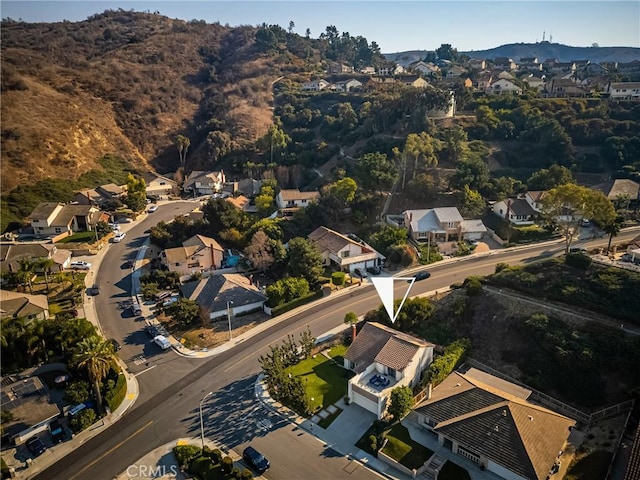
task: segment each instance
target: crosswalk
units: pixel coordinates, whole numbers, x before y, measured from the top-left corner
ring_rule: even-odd
[[[133,363],[136,365],[140,365],[146,363],[147,361],[146,357],[144,355],[140,355],[133,358]]]

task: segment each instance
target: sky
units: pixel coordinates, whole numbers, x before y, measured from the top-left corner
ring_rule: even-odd
[[[433,50],[446,42],[461,51],[482,50],[510,43],[533,43],[544,39],[572,46],[621,46],[640,47],[640,1],[582,0],[557,1],[553,0],[524,1],[518,0],[488,1],[484,0],[412,1],[367,0],[281,1],[268,0],[246,1],[109,1],[96,0],[72,1],[45,0],[41,1],[3,0],[0,4],[1,17],[32,22],[82,21],[92,14],[112,9],[159,12],[171,18],[204,20],[209,23],[218,22],[232,26],[242,25],[277,24],[287,29],[291,20],[295,25],[294,31],[303,36],[308,27],[314,39],[330,25],[334,25],[340,33],[345,32],[377,42],[384,54],[412,50]]]

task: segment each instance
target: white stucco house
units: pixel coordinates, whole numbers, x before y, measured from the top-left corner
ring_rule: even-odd
[[[162,261],[171,272],[178,272],[181,277],[197,273],[201,273],[221,268],[224,255],[224,250],[216,240],[202,235],[196,235],[184,241],[181,247],[167,248],[161,252],[161,257]]]
[[[392,390],[397,387],[404,386],[413,387],[419,383],[423,370],[430,365],[433,359],[433,351],[434,345],[419,338],[405,334],[375,322],[367,322],[352,343],[344,357],[344,366],[357,374],[348,381],[348,399],[376,415],[379,420],[385,415],[388,405],[388,400]]]
[[[323,79],[318,79],[320,80],[315,80],[303,83],[302,87],[303,91],[319,91],[323,90],[329,86],[330,84],[329,82]]]
[[[194,194],[195,196],[210,195],[221,191],[226,181],[224,171],[194,171],[189,174],[183,185],[183,191]]]
[[[321,253],[324,260],[324,264],[328,266],[332,264],[338,267],[340,271],[345,271],[352,272],[357,268],[363,270],[369,267],[377,266],[384,262],[385,257],[363,241],[352,236],[344,235],[340,233],[323,226],[321,226],[308,235],[308,238],[313,241]]]
[[[507,79],[500,79],[493,83],[488,87],[487,92],[491,94],[506,94],[519,95],[522,93],[522,89],[514,83]]]
[[[542,213],[542,206],[541,201],[546,192],[544,191],[530,191],[523,194],[519,194],[517,197],[504,199],[494,203],[491,208],[493,213],[508,221],[512,224],[522,226],[535,224]]]
[[[459,241],[464,239],[473,240],[478,240],[482,238],[487,231],[481,220],[464,220],[456,207],[442,207],[432,209],[410,210],[403,212],[404,221],[404,225],[413,239],[420,242],[425,242],[429,241],[437,243],[442,242]]]
[[[306,207],[320,198],[320,194],[318,191],[302,192],[297,189],[283,189],[276,195],[276,203],[281,213],[286,213],[297,209]]]

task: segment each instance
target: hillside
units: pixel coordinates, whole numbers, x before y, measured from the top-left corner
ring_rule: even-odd
[[[589,60],[594,63],[609,62],[629,62],[635,60],[640,60],[640,48],[628,47],[576,47],[545,41],[546,42],[508,44],[485,50],[459,52],[472,58],[493,59],[497,57],[509,57],[516,61],[524,57],[536,57],[541,61],[550,58],[555,58],[561,62],[568,62],[574,60]],[[385,54],[386,58],[405,66],[413,62],[424,58],[427,52],[426,50],[414,50],[410,51]]]
[[[179,158],[173,142],[177,134],[186,134],[192,139],[191,150],[195,164],[206,159],[206,152],[199,147],[210,130],[232,131],[235,142],[240,146],[251,143],[265,132],[272,120],[270,83],[282,72],[254,48],[255,27],[232,28],[196,21],[186,22],[148,13],[108,11],[77,23],[30,24],[19,22],[2,22],[2,191],[6,192],[26,181],[60,175],[61,168],[75,177],[99,166],[96,160],[106,154],[117,154],[137,166],[167,171],[175,170]]]

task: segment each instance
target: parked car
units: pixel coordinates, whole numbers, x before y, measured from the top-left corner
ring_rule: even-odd
[[[581,223],[582,227],[589,227],[591,224],[590,220],[588,219],[583,219]]]
[[[359,277],[362,278],[367,278],[367,276],[366,272],[361,269],[357,268],[354,270],[354,274]]]
[[[148,325],[145,329],[145,330],[150,336],[154,338],[158,335],[159,335],[159,332],[156,326],[154,325]]]
[[[70,263],[70,267],[73,269],[85,270],[89,270],[91,268],[92,264],[88,262],[82,261],[76,261]]]
[[[119,232],[113,237],[113,241],[114,243],[118,243],[120,242],[125,238],[126,234],[125,232]]]
[[[374,267],[369,267],[365,270],[369,273],[373,275],[379,275],[381,272],[381,268],[377,266],[372,266]]]
[[[91,295],[95,296],[100,294],[100,289],[99,285],[95,284],[91,287],[90,291]]]
[[[36,436],[34,436],[27,440],[26,445],[30,452],[36,457],[44,453],[47,449],[41,440]]]
[[[129,269],[133,267],[134,265],[134,264],[133,260],[127,260],[121,265],[121,269]]]
[[[66,433],[61,423],[57,420],[53,420],[49,425],[49,429],[52,440],[54,444],[60,443],[66,440]]]
[[[124,224],[129,223],[133,223],[133,220],[131,218],[127,217],[123,217],[123,218],[118,219],[118,223]]]
[[[158,335],[152,340],[163,350],[169,349],[171,347],[171,343],[170,342],[165,336],[161,335]]]
[[[586,253],[587,251],[587,249],[582,247],[571,247],[569,250],[570,253]]]
[[[119,231],[120,229],[120,225],[116,223],[109,223],[109,227],[111,227],[112,231]]]
[[[417,273],[414,277],[416,282],[417,281],[418,281],[426,279],[430,277],[431,276],[430,272],[426,271],[425,271]],[[408,280],[408,282],[411,282],[411,280]]]
[[[110,338],[109,341],[113,346],[114,347],[114,351],[118,351],[122,348],[120,344],[116,339],[112,338]]]
[[[167,299],[162,303],[162,307],[167,307],[172,304],[178,301],[179,297],[175,296],[173,296]]]
[[[620,260],[623,262],[633,262],[633,257],[632,255],[628,253],[624,253],[621,258]]]
[[[249,445],[243,452],[242,457],[244,461],[249,467],[257,472],[257,473],[262,474],[270,467],[270,464],[266,457]]]
[[[152,213],[158,210],[158,205],[151,205],[148,209],[147,211],[150,213]]]

